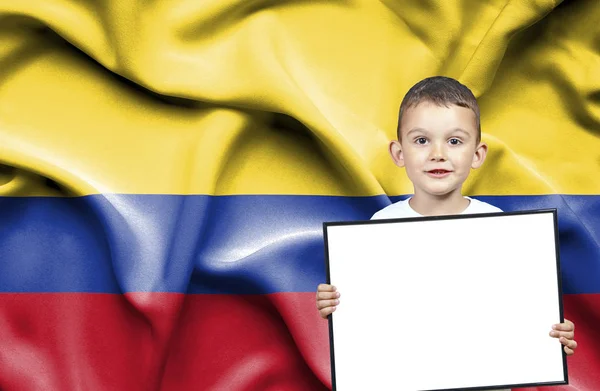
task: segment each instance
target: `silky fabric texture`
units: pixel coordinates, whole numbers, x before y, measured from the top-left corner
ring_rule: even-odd
[[[325,281],[322,221],[363,219],[414,191],[404,172],[391,163],[386,144],[395,137],[398,106],[407,89],[419,80],[432,75],[451,75],[471,88],[480,102],[483,138],[490,148],[486,163],[469,178],[464,192],[508,211],[552,207],[558,208],[565,316],[576,323],[577,354],[569,360],[569,384],[553,390],[598,390],[600,385],[596,370],[600,364],[600,239],[600,3],[594,0],[576,1],[344,1],[241,1],[225,0],[165,2],[119,1],[0,1],[0,390],[325,390],[331,388],[327,322],[319,318],[314,304],[316,284]],[[439,329],[468,342],[468,326],[455,322]],[[507,319],[507,332],[515,333],[515,351],[518,355],[518,319]]]

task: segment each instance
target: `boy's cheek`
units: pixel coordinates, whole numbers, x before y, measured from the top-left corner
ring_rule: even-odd
[[[428,151],[424,148],[420,150],[416,150],[412,148],[406,148],[404,154],[404,159],[406,165],[414,166],[421,163],[418,162],[423,162],[427,160],[427,156],[429,155]]]

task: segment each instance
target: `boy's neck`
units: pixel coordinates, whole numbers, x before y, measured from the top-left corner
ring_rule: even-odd
[[[460,214],[469,206],[470,201],[462,195],[460,191],[438,196],[415,191],[414,196],[409,200],[409,204],[412,209],[418,213],[425,216]]]

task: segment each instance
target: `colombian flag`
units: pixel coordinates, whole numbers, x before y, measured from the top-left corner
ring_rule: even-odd
[[[490,148],[487,162],[469,178],[464,192],[508,211],[558,207],[565,313],[576,325],[577,354],[569,359],[570,385],[551,390],[600,390],[600,83],[600,3],[596,0],[424,0],[206,0],[202,1],[82,0],[0,0],[0,389],[8,391],[70,390],[244,390],[323,391],[331,388],[327,322],[319,318],[314,301],[317,284],[325,281],[322,222],[370,218],[373,213],[413,192],[405,173],[392,164],[385,148],[395,134],[398,106],[409,87],[426,76],[452,76],[471,88],[481,105],[483,138]],[[439,331],[468,342],[468,324],[443,324]],[[519,348],[519,319],[506,319],[506,332],[514,335],[516,355]]]

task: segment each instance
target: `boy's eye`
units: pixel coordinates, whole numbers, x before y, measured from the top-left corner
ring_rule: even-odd
[[[415,140],[415,142],[418,144],[422,144],[422,145],[427,143],[427,139],[423,137],[420,137]]]
[[[462,143],[461,140],[460,140],[456,138],[451,138],[449,141],[451,145],[458,145]]]

